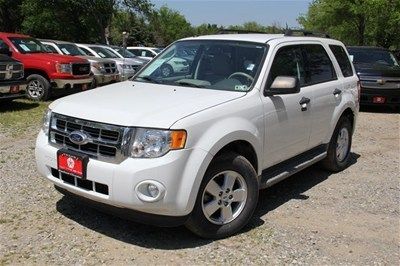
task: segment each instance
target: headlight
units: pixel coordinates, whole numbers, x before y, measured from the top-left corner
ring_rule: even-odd
[[[56,69],[58,73],[71,74],[72,74],[72,68],[71,64],[68,63],[68,64],[57,63],[56,65]]]
[[[43,118],[43,122],[42,129],[45,134],[48,135],[49,131],[50,124],[51,120],[52,111],[49,109],[47,109],[44,114]]]
[[[165,130],[147,129],[139,128],[135,131],[132,144],[130,148],[130,157],[137,158],[153,158],[160,157],[164,155],[171,150],[175,150],[184,148],[186,140],[186,131],[180,130]]]
[[[122,63],[122,68],[125,69],[132,69],[131,65],[123,64]]]

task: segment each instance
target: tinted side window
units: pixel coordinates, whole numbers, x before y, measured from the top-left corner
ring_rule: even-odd
[[[353,72],[351,64],[346,52],[345,52],[344,48],[338,45],[331,45],[329,46],[339,64],[341,70],[344,77],[348,77],[353,76]]]
[[[91,53],[88,49],[81,47],[78,48],[81,49],[86,55],[90,56],[94,56],[95,55]]]
[[[301,53],[301,48],[298,46],[287,46],[280,49],[276,54],[273,62],[271,68],[268,83],[269,88],[277,76],[290,76],[297,77],[300,82],[300,86],[305,85],[305,75],[304,66]]]
[[[325,82],[337,79],[337,77],[331,61],[323,46],[319,45],[304,45],[305,54],[306,58],[307,80],[308,85],[316,84]]]

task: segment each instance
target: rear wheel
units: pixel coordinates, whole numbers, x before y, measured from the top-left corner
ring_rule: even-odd
[[[35,101],[48,100],[50,96],[50,84],[48,80],[42,76],[37,74],[32,74],[27,77],[27,88],[26,86],[27,94],[28,98]]]
[[[328,147],[328,153],[326,158],[322,162],[323,167],[329,171],[338,172],[344,170],[348,165],[350,161],[350,153],[352,141],[352,123],[348,117],[342,117],[339,121],[336,127]]]
[[[191,215],[186,223],[186,227],[194,233],[205,238],[223,238],[234,234],[246,225],[253,214],[257,204],[259,190],[256,171],[247,159],[242,156],[235,154],[228,154],[215,159],[207,171],[201,184],[194,208]]]

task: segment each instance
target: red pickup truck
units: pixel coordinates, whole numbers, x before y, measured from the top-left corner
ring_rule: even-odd
[[[90,63],[85,59],[70,56],[54,54],[47,50],[44,45],[34,38],[26,35],[0,32],[0,49],[8,48],[12,57],[17,60],[21,61],[24,65],[25,72],[25,76],[27,83],[27,96],[33,100],[46,100],[51,96],[59,92],[66,93],[75,92],[88,89],[92,81],[93,77],[90,70]]]

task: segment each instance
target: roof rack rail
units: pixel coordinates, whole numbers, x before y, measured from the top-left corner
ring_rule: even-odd
[[[329,34],[325,33],[309,31],[305,30],[289,29],[287,29],[284,35],[287,36],[311,36],[316,37],[331,38]]]
[[[216,33],[219,34],[266,34],[266,32],[255,31],[245,30],[229,29],[221,29]]]

